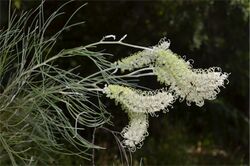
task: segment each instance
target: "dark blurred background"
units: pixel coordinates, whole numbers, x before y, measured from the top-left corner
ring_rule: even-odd
[[[219,65],[223,71],[231,73],[229,77],[230,83],[221,89],[217,99],[213,101],[206,101],[202,108],[195,106],[188,107],[185,102],[176,102],[168,114],[161,114],[158,118],[150,117],[149,135],[144,142],[144,146],[133,154],[133,162],[136,166],[140,162],[144,165],[215,165],[243,165],[249,163],[249,13],[250,9],[248,0],[192,0],[186,1],[182,0],[134,1],[120,1],[75,1],[63,8],[65,14],[57,18],[49,28],[48,35],[60,29],[72,13],[81,5],[87,2],[89,3],[77,13],[71,22],[86,21],[83,25],[69,29],[62,34],[58,41],[55,52],[61,49],[75,47],[98,41],[105,35],[113,34],[119,37],[128,34],[125,42],[145,46],[155,46],[161,38],[166,37],[171,40],[170,49],[181,56],[185,55],[188,59],[194,59],[194,68],[206,68]],[[97,144],[107,147],[107,150],[97,151],[96,161],[97,165],[105,165],[114,164],[118,166],[120,155],[112,134],[102,131],[97,131]],[[106,100],[107,107],[113,115],[112,120],[116,126],[106,126],[112,129],[120,131],[127,122],[127,118],[113,102]],[[75,57],[68,61],[61,61],[62,68],[70,68],[82,65],[77,71],[82,74],[91,72],[93,68],[85,59]],[[106,52],[114,54],[109,60],[114,61],[127,56],[137,50],[119,46],[105,46]],[[20,11],[35,8],[41,1],[13,0],[12,8]],[[46,0],[44,11],[47,17],[65,1],[53,0]],[[0,0],[1,26],[6,26],[8,1]],[[66,165],[73,165],[85,162],[74,158],[61,156],[57,161]],[[149,77],[142,80],[142,85],[155,89],[161,87],[153,78]]]

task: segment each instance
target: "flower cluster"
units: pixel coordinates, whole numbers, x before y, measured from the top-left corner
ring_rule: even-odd
[[[121,69],[122,72],[126,70],[130,71],[146,67],[150,67],[152,70],[152,74],[156,75],[159,82],[165,84],[169,89],[154,91],[141,91],[127,87],[116,85],[108,85],[103,90],[107,97],[111,99],[114,99],[117,104],[119,103],[124,110],[129,114],[129,125],[123,129],[121,133],[124,139],[123,145],[127,147],[132,151],[135,151],[137,147],[141,146],[143,141],[148,134],[147,132],[148,122],[148,114],[154,115],[156,111],[166,110],[168,106],[172,104],[178,97],[182,102],[185,98],[188,106],[193,102],[198,106],[204,106],[204,99],[213,100],[220,91],[219,87],[223,87],[225,80],[227,80],[229,74],[221,72],[220,68],[213,67],[208,69],[194,69],[189,61],[186,61],[181,57],[170,50],[168,41],[163,40],[156,46],[143,50],[119,61],[114,63],[115,67]]]
[[[143,139],[148,135],[147,131],[148,123],[148,113],[154,115],[154,113],[161,110],[165,110],[170,105],[174,102],[174,96],[169,92],[162,90],[151,92],[153,91],[141,91],[130,88],[117,85],[107,85],[103,90],[107,97],[111,99],[114,99],[117,104],[119,103],[122,107],[129,115],[129,125],[123,129],[121,133],[124,139],[123,144],[127,147],[132,151],[135,151],[136,147],[141,147]]]
[[[160,45],[155,46],[150,50],[144,50],[140,52],[134,54],[129,57],[116,62],[117,67],[121,69],[122,71],[127,70],[133,70],[144,67],[149,66],[153,68],[153,72],[157,77],[158,81],[165,84],[166,86],[170,86],[169,90],[173,90],[176,98],[179,97],[182,102],[184,98],[189,106],[192,101],[198,106],[202,106],[205,99],[211,100],[216,98],[216,95],[220,92],[219,87],[223,86],[225,80],[227,80],[229,74],[221,72],[218,68],[214,67],[205,70],[201,69],[193,69],[190,63],[171,51],[168,47],[170,42],[164,41],[159,44]]]

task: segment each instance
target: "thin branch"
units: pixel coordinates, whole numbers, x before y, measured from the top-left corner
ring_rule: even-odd
[[[147,47],[136,45],[123,42],[123,41],[126,37],[128,35],[124,35],[120,40],[115,41],[105,41],[105,39],[109,38],[113,38],[115,40],[115,36],[113,35],[110,35],[103,37],[102,40],[101,40],[98,42],[87,45],[82,48],[84,49],[92,47],[99,45],[112,44],[110,45],[114,44],[112,45],[116,44],[125,46],[129,47],[136,48],[144,50],[152,50],[152,49]]]

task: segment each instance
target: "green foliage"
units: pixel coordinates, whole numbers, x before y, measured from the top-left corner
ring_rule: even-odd
[[[54,158],[48,159],[51,153],[57,154],[72,155],[88,159],[89,155],[88,148],[99,148],[78,134],[77,130],[83,131],[87,127],[94,128],[103,124],[109,120],[109,115],[102,106],[102,102],[96,103],[88,99],[93,96],[98,98],[97,94],[88,90],[92,85],[96,78],[84,78],[73,73],[73,70],[66,70],[58,68],[55,63],[57,59],[70,57],[75,55],[92,58],[97,63],[98,67],[105,67],[105,63],[102,59],[102,53],[97,53],[78,48],[63,50],[50,58],[50,52],[62,31],[77,24],[68,25],[69,20],[60,31],[49,37],[45,37],[46,31],[55,18],[59,15],[60,8],[53,13],[48,19],[45,19],[43,13],[43,3],[35,11],[22,13],[18,18],[14,12],[9,22],[7,29],[0,32],[0,41],[1,45],[0,52],[0,83],[1,87],[0,101],[1,105],[0,110],[0,151],[1,165],[9,164],[16,165],[31,165],[48,163]],[[82,126],[80,127],[74,126],[73,119]],[[68,147],[64,145],[71,145]]]

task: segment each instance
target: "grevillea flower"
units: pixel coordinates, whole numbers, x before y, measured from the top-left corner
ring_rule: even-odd
[[[148,129],[148,115],[145,113],[140,113],[130,112],[128,113],[129,117],[129,125],[124,128],[123,129],[121,133],[124,139],[123,141],[123,145],[129,149],[130,151],[134,152],[136,149],[141,147],[146,136],[148,136],[147,127]]]
[[[219,68],[214,67],[207,69],[193,69],[189,61],[186,61],[178,55],[174,53],[169,49],[169,42],[163,40],[159,45],[155,46],[150,50],[144,50],[140,52],[134,54],[127,58],[121,60],[116,63],[117,67],[121,69],[122,71],[127,70],[133,70],[149,66],[153,68],[153,73],[157,76],[157,80],[162,83],[169,87],[170,90],[174,91],[175,97],[179,97],[182,102],[184,98],[189,106],[192,101],[198,106],[202,106],[205,99],[211,100],[215,99],[220,90],[218,88],[223,87],[225,79],[226,81],[229,74],[221,72]]]
[[[122,130],[121,134],[124,138],[123,145],[132,151],[136,151],[136,147],[140,148],[144,139],[148,134],[147,130],[148,126],[148,112],[152,115],[156,112],[162,110],[166,110],[168,106],[172,104],[174,100],[174,96],[169,92],[162,90],[151,92],[153,91],[141,91],[126,87],[118,85],[109,85],[104,88],[103,92],[107,95],[106,96],[111,99],[114,99],[117,104],[119,103],[122,107],[128,114],[129,118],[129,125]]]
[[[118,85],[109,85],[104,88],[104,92],[106,95],[108,97],[115,100],[115,101],[121,105],[123,109],[130,112],[145,113],[149,113],[153,114],[158,111],[165,110],[170,105],[174,102],[174,97],[171,93],[164,90],[154,91],[141,91],[126,87]]]

